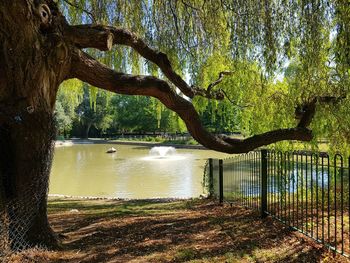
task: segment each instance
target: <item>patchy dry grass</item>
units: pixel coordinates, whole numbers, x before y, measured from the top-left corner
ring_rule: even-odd
[[[133,201],[87,200],[63,200],[57,199],[49,201],[49,211],[51,224],[62,239],[62,247],[60,251],[46,251],[38,249],[34,249],[12,256],[8,262],[138,262],[241,262],[348,262],[346,258],[339,256],[334,256],[319,245],[298,233],[291,231],[278,222],[269,218],[262,221],[256,213],[241,207],[220,206],[215,202],[204,200],[170,201],[163,200]]]

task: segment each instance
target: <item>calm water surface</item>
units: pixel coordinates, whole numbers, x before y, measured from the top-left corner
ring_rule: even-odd
[[[171,153],[170,158],[154,158],[150,153],[151,147],[145,146],[89,144],[91,145],[78,145],[56,148],[50,182],[50,194],[57,194],[77,196],[94,196],[103,197],[136,198],[173,197],[198,197],[202,192],[202,181],[204,164],[207,158],[225,158],[227,155],[207,150],[183,149],[176,149],[176,153]],[[112,146],[117,149],[117,152],[112,154],[105,154],[106,150]]]

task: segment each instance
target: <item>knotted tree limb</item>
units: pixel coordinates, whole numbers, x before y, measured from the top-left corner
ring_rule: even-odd
[[[312,101],[303,105],[299,123],[298,122],[298,127],[303,128],[305,128],[310,125],[311,122],[315,114],[316,110],[316,105],[317,99],[315,98],[311,100]]]
[[[219,73],[219,76],[217,80],[209,84],[207,88],[207,93],[210,94],[213,88],[217,85],[221,83],[224,77],[225,76],[229,75],[233,75],[233,72],[229,71],[223,71]]]
[[[193,138],[206,147],[215,150],[228,153],[241,153],[250,151],[259,147],[280,141],[287,140],[311,141],[312,137],[311,131],[304,127],[299,127],[287,129],[280,129],[258,135],[245,139],[235,139],[225,136],[217,136],[210,133],[203,127],[199,116],[192,103],[177,94],[166,81],[157,78],[153,76],[131,75],[117,72],[102,64],[87,54],[77,48],[73,53],[70,78],[77,78],[92,85],[115,93],[129,95],[141,95],[154,97],[161,101],[166,107],[175,112],[183,119],[187,127]]]
[[[336,96],[316,96],[306,103],[295,108],[295,115],[296,119],[299,119],[298,127],[303,128],[305,128],[309,126],[316,112],[316,109],[317,103],[322,104],[335,104],[342,100],[346,98],[346,96],[334,97]]]
[[[140,38],[135,34],[125,29],[117,28],[108,26],[92,25],[83,25],[71,26],[67,25],[65,32],[65,36],[79,48],[96,48],[104,51],[106,48],[110,48],[108,41],[101,44],[101,38],[97,38],[96,36],[101,35],[109,36],[111,33],[113,36],[113,44],[129,46],[139,53],[141,56],[157,65],[162,71],[165,76],[185,95],[190,98],[194,98],[196,96],[201,96],[221,100],[225,98],[220,90],[208,92],[206,89],[189,85],[183,80],[181,76],[176,73],[172,67],[167,55],[151,48]],[[106,40],[111,38],[106,38]]]

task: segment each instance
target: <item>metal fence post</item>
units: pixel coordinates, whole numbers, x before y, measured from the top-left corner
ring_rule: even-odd
[[[209,198],[212,198],[214,195],[214,191],[213,187],[214,189],[213,176],[213,159],[211,158],[209,158]]]
[[[219,161],[219,202],[222,203],[223,203],[224,196],[223,195],[223,161],[221,158]]]
[[[267,216],[267,177],[268,173],[267,158],[267,151],[268,150],[264,149],[262,150],[261,151],[261,209],[261,217],[264,218]]]

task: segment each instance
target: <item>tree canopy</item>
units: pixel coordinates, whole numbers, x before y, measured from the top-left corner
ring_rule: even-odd
[[[92,43],[82,47],[87,48],[88,53],[112,69],[132,74],[152,75],[161,79],[170,80],[170,88],[185,95],[186,100],[192,101],[206,127],[221,125],[228,130],[241,132],[247,136],[264,133],[273,130],[280,130],[295,126],[302,128],[310,127],[313,136],[304,130],[303,135],[282,137],[286,139],[317,140],[326,139],[337,149],[349,148],[349,113],[350,17],[350,9],[348,1],[324,1],[320,0],[286,1],[282,0],[270,1],[224,1],[187,0],[177,1],[142,0],[132,2],[124,0],[60,0],[59,4],[63,13],[71,24],[93,24],[74,28],[83,32],[89,30],[94,34],[110,31],[114,36],[114,43],[119,44],[107,52],[97,51]],[[138,37],[121,30],[97,25],[109,25],[129,30],[136,33]],[[267,139],[266,144],[280,140],[276,139],[271,141]],[[205,119],[210,119],[210,123],[205,124]]]

